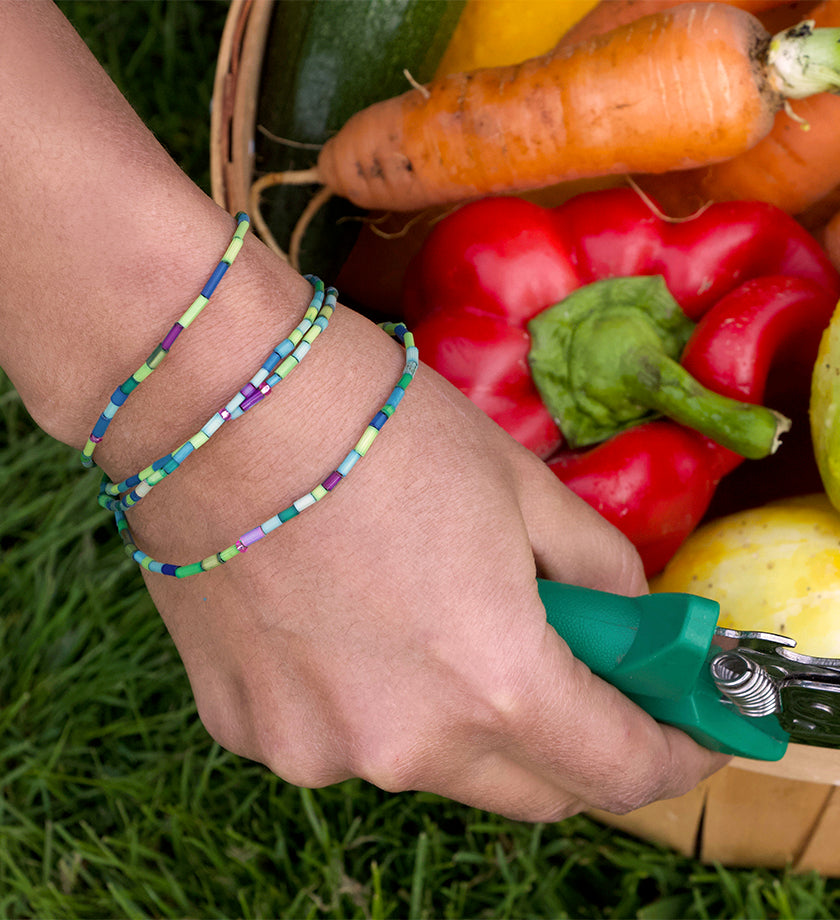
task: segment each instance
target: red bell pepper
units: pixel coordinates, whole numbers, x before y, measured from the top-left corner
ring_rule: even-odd
[[[744,458],[691,428],[658,419],[622,432],[587,451],[560,450],[547,462],[556,475],[631,539],[643,558],[648,575],[659,572],[706,513],[721,478],[734,470]],[[757,403],[762,400],[770,369],[781,375],[792,391],[799,390],[807,407],[807,389],[821,331],[818,315],[826,325],[835,300],[814,282],[782,276],[769,276],[748,282],[719,301],[700,321],[683,352],[682,363],[697,379],[721,393]]]
[[[701,320],[696,328],[677,334],[682,366],[711,391],[751,403],[760,402],[769,367],[788,355],[799,361],[799,378],[808,380],[820,333],[828,322],[840,292],[840,277],[812,238],[788,216],[772,206],[755,202],[716,203],[692,220],[676,223],[662,219],[631,189],[616,189],[582,195],[552,210],[514,198],[490,198],[465,205],[436,225],[408,274],[403,306],[425,360],[446,376],[523,444],[551,463],[556,473],[632,538],[643,555],[649,573],[658,569],[701,518],[721,477],[740,463],[740,456],[720,446],[719,432],[696,433],[670,421],[647,421],[647,406],[630,421],[618,419],[616,434],[590,450],[557,453],[564,440],[532,377],[529,359],[532,341],[528,326],[534,318],[581,287],[606,279],[660,275],[688,321]]]

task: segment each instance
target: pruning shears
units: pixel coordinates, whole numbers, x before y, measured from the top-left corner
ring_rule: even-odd
[[[685,593],[666,593],[629,597],[540,579],[539,590],[549,622],[580,660],[661,722],[677,726],[707,748],[752,759],[769,761],[780,760],[790,742],[840,749],[840,659],[818,658],[796,653],[794,639],[770,633],[735,630],[718,626],[719,604],[711,599]]]

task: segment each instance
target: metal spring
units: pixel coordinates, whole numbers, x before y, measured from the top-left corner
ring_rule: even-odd
[[[714,658],[711,664],[711,675],[719,691],[734,704],[743,715],[751,717],[760,717],[778,712],[780,707],[779,692],[771,676],[759,665],[737,652],[722,652]]]

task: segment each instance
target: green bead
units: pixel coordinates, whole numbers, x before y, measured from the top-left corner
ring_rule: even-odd
[[[201,573],[204,570],[201,562],[197,562],[178,567],[175,574],[177,578],[182,578],[189,577],[193,575]]]

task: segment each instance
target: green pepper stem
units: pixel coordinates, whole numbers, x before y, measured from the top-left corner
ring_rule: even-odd
[[[703,386],[677,362],[695,326],[684,314],[659,275],[605,279],[577,289],[533,318],[528,325],[531,341],[529,360],[532,377],[541,397],[572,448],[596,444],[658,412],[698,431],[719,444],[751,459],[769,455],[778,447],[780,435],[789,428],[788,420],[767,408],[730,399]]]
[[[714,392],[703,386],[678,363],[660,351],[648,348],[635,351],[632,362],[634,369],[628,368],[624,376],[624,382],[629,396],[639,403],[707,436],[719,444],[749,459],[759,459],[775,452],[780,442],[780,436],[790,428],[789,419],[766,407],[738,401]]]
[[[814,20],[808,20],[777,34],[771,39],[766,58],[767,75],[772,86],[787,99],[799,99],[823,92],[840,92],[840,28],[814,28]]]

